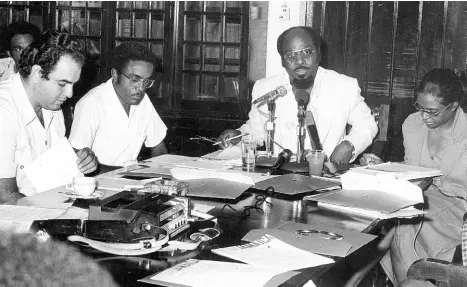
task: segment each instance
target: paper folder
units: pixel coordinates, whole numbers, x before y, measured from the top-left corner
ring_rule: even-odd
[[[251,242],[260,238],[266,234],[269,234],[284,242],[294,246],[303,250],[319,254],[340,257],[345,257],[377,238],[376,236],[355,231],[343,229],[326,224],[322,224],[318,223],[308,224],[285,221],[280,221],[275,228],[269,229],[254,229],[247,233],[242,239],[246,241]],[[343,240],[333,240],[325,239],[321,236],[307,235],[307,236],[294,233],[298,230],[316,230],[332,232],[343,236]]]

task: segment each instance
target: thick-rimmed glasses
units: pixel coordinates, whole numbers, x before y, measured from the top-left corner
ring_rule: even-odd
[[[304,59],[309,60],[313,57],[316,52],[316,50],[312,48],[304,48],[304,49],[286,52],[283,56],[284,60],[285,60],[291,64],[296,63],[294,62],[298,61],[299,57],[303,57]]]
[[[435,112],[421,108],[417,101],[416,103],[415,101],[414,108],[421,113],[424,113],[433,118],[438,116],[449,107],[453,104],[451,103],[449,104],[442,109],[438,111]]]
[[[140,84],[145,89],[149,88],[154,84],[155,80],[146,78],[147,79],[143,79],[137,76],[132,75],[130,76],[127,75],[123,73],[120,74],[124,75],[127,79],[129,79],[132,84],[134,85],[138,85]]]

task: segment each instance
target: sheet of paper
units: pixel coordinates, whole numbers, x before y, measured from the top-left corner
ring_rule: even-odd
[[[121,191],[132,188],[143,188],[145,183],[146,183],[155,179],[153,178],[145,180],[133,180],[122,178],[109,178],[97,177],[96,179],[98,183],[98,187],[97,188],[102,190]]]
[[[408,180],[413,179],[429,177],[433,177],[442,175],[441,171],[437,169],[423,167],[403,164],[404,163],[397,163],[388,162],[380,164],[357,167],[350,170],[356,172],[363,174],[374,175],[387,174],[395,177],[395,178]]]
[[[0,229],[4,231],[9,230],[18,233],[23,233],[28,232],[31,225],[34,220],[39,220],[54,219],[62,215],[66,211],[59,209],[54,209],[34,207],[28,206],[6,205],[0,205]]]
[[[241,239],[245,241],[251,242],[260,238],[266,234],[269,234],[284,242],[309,252],[332,256],[343,257],[347,256],[377,238],[376,236],[344,228],[338,227],[332,224],[320,223],[316,222],[302,223],[287,221],[280,221],[265,229],[252,229]],[[307,236],[296,234],[296,230],[315,230],[331,232],[343,236],[342,240],[334,240],[324,239],[328,236],[322,235],[309,235]]]
[[[405,218],[411,218],[420,216],[426,213],[426,212],[417,209],[413,207],[409,207],[396,211],[392,213],[386,213],[377,211],[367,210],[359,208],[350,207],[344,206],[325,203],[318,203],[318,206],[335,210],[346,212],[351,214],[355,214],[364,215],[370,218],[377,219]]]
[[[306,200],[315,201],[321,203],[325,203],[368,210],[382,212],[389,214],[399,210],[419,203],[419,201],[411,201],[401,197],[384,192],[372,190],[351,190],[344,189],[340,190],[329,191],[321,194],[306,196]]]
[[[370,190],[383,192],[406,200],[414,204],[424,202],[423,193],[420,187],[404,179],[399,179],[387,174],[369,175],[351,170],[341,176],[342,189],[351,190]]]
[[[162,155],[148,160],[151,166],[156,166],[153,164],[158,164],[162,166],[171,168],[172,167],[178,167],[195,169],[217,171],[231,169],[233,165],[229,164],[225,164],[221,162],[218,162],[202,160],[198,157],[190,157],[174,155]]]
[[[238,166],[242,166],[241,151],[240,147],[238,146],[235,146],[219,150],[215,152],[205,155],[200,158],[200,160],[215,161],[221,162],[226,165]]]
[[[37,192],[43,192],[72,182],[73,178],[83,176],[76,163],[77,156],[67,139],[63,138],[57,142],[54,146],[45,152],[30,164],[24,167],[24,171]]]
[[[259,239],[245,245],[235,246],[211,250],[212,252],[223,256],[247,263],[259,268],[270,268],[282,272],[317,266],[327,264],[334,262],[332,259],[305,251],[281,241],[270,235],[267,234]]]
[[[202,170],[187,168],[172,168],[171,173],[173,177],[179,180],[192,180],[197,179],[216,178],[234,182],[253,185],[254,183],[252,178],[242,173],[222,172],[212,171],[206,170]]]
[[[235,287],[237,286],[252,287],[264,286],[271,278],[278,274],[275,270],[264,269],[256,268],[250,265],[245,264],[204,260],[191,259],[176,265],[159,273],[140,280],[138,281],[166,286],[214,287]]]

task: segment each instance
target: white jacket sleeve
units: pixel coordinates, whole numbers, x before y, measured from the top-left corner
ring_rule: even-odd
[[[267,105],[263,105],[257,109],[252,103],[251,109],[249,113],[249,118],[246,123],[242,125],[239,129],[242,133],[249,133],[257,143],[258,145],[262,145],[265,140],[265,125],[267,121],[267,117],[261,114],[258,109],[262,111],[267,115]],[[261,85],[258,81],[254,86],[252,92],[252,102],[263,95]]]
[[[349,134],[345,136],[343,140],[347,140],[351,142],[355,147],[354,156],[352,159],[352,161],[369,146],[372,142],[377,133],[378,129],[377,125],[373,116],[370,109],[364,101],[364,98],[360,94],[360,89],[356,82],[356,89],[353,93],[348,95],[353,98],[350,103],[351,107],[348,122],[352,127]]]

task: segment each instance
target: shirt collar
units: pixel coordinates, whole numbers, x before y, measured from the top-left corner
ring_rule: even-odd
[[[29,100],[28,96],[21,80],[19,73],[17,73],[12,77],[12,81],[13,91],[12,96],[13,100],[17,103],[18,108],[18,112],[22,120],[26,125],[32,122],[37,116]]]
[[[12,96],[13,100],[16,102],[18,107],[19,107],[18,112],[24,124],[27,125],[34,121],[37,117],[36,113],[35,113],[34,109],[29,101],[29,98],[21,80],[20,74],[17,73],[12,76],[13,91]],[[44,127],[47,128],[52,121],[54,116],[58,111],[53,111],[47,110],[42,108],[42,112],[44,121]]]

